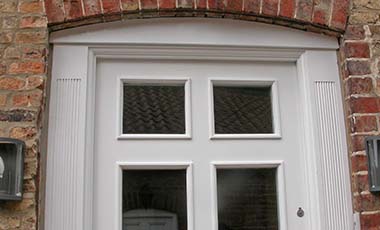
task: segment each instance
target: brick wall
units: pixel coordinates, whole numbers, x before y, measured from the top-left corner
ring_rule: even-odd
[[[39,174],[40,124],[40,117],[44,94],[44,88],[46,76],[47,36],[47,19],[44,12],[44,2],[36,0],[0,0],[0,136],[18,138],[26,141],[27,148],[24,168],[25,172],[24,183],[24,199],[20,202],[0,202],[0,229],[37,229],[38,201]]]
[[[380,135],[380,80],[379,76],[380,64],[380,21],[379,17],[380,0],[351,0],[351,11],[348,13],[349,0],[196,0],[73,0],[0,0],[0,136],[20,138],[26,141],[28,149],[26,156],[24,186],[25,194],[22,202],[0,202],[0,229],[37,229],[41,207],[39,193],[41,186],[39,174],[41,147],[41,132],[47,129],[41,126],[45,90],[48,44],[47,20],[50,24],[50,30],[57,30],[82,25],[123,19],[177,16],[218,17],[225,17],[279,24],[305,30],[341,37],[340,62],[346,107],[352,171],[352,180],[355,210],[361,213],[362,230],[380,229],[380,197],[368,193],[368,178],[366,158],[364,151],[363,137],[367,135]],[[347,15],[350,16],[346,27]],[[46,6],[47,18],[44,14]]]
[[[354,210],[361,213],[361,220],[362,230],[376,229],[380,229],[380,195],[374,195],[369,192],[368,183],[367,158],[364,149],[364,137],[368,135],[380,135],[380,122],[379,118],[380,106],[380,80],[379,76],[380,64],[380,22],[379,18],[380,6],[380,1],[364,0],[352,0],[352,7],[346,32],[343,39],[341,39],[341,63],[347,111],[348,131],[350,142],[350,151],[352,162],[352,182],[354,201]]]

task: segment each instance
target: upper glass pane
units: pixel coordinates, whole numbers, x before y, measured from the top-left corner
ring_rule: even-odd
[[[163,85],[133,85],[124,83],[123,90],[123,126],[122,128],[123,134],[185,134],[185,89],[184,85],[165,86]]]
[[[278,230],[277,198],[276,179],[276,168],[269,168],[267,169],[217,169],[217,183],[218,217],[218,230]]]
[[[123,173],[123,230],[187,230],[187,211],[186,178],[186,170],[124,170]]]
[[[214,108],[214,112],[215,134],[252,134],[273,133],[273,120],[272,109],[271,90],[271,86],[262,87],[262,86],[213,86]]]

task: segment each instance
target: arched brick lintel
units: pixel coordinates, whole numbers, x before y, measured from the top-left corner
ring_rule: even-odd
[[[336,36],[343,33],[346,25],[349,7],[349,0],[69,0],[45,0],[46,12],[48,17],[49,25],[51,30],[58,30],[83,25],[104,22],[135,18],[170,17],[224,17],[278,24],[305,30],[332,34]]]

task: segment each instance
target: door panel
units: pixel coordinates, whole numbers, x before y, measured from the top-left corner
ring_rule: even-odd
[[[218,200],[212,188],[215,182],[213,162],[231,163],[236,162],[254,162],[254,167],[265,168],[268,162],[280,162],[283,170],[283,177],[276,176],[276,182],[277,202],[279,225],[278,229],[306,229],[304,219],[297,217],[296,213],[299,207],[305,208],[305,186],[304,171],[300,149],[299,136],[300,131],[297,84],[295,63],[265,62],[184,61],[142,60],[136,61],[132,60],[108,59],[99,61],[97,66],[95,132],[94,193],[94,226],[96,230],[109,229],[116,229],[121,230],[120,218],[114,218],[123,215],[118,207],[122,199],[108,199],[120,192],[119,180],[115,177],[115,173],[118,169],[118,162],[135,162],[151,164],[166,162],[192,162],[193,168],[192,178],[190,182],[193,186],[193,194],[187,194],[187,199],[194,204],[193,212],[186,215],[194,215],[194,223],[187,224],[197,230],[212,229],[217,226],[213,217],[217,211],[213,201]],[[165,82],[181,79],[190,79],[190,87],[186,88],[190,96],[191,106],[186,107],[187,111],[191,116],[189,128],[191,128],[191,138],[185,139],[177,139],[161,137],[157,139],[147,137],[136,139],[117,139],[121,124],[119,121],[121,98],[119,90],[121,85],[121,79],[146,79],[142,82]],[[278,101],[278,111],[274,112],[273,118],[282,127],[277,137],[247,137],[231,136],[220,139],[210,139],[211,122],[210,115],[213,110],[210,86],[210,81],[222,81],[226,85],[235,85],[237,80],[241,84],[254,84],[258,82],[275,82],[277,89],[276,95],[272,95],[272,101]],[[244,168],[244,166],[235,165],[234,168]]]

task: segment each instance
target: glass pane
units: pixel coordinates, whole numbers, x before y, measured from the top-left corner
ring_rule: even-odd
[[[214,86],[213,90],[214,94],[214,108],[215,130],[215,134],[244,134],[267,133],[273,133],[272,115],[271,92],[271,87],[236,87]]]
[[[180,86],[145,85],[134,85],[124,84],[123,121],[123,134],[185,134],[185,92],[184,85]]]
[[[186,170],[124,170],[123,173],[123,230],[187,230],[187,207],[186,184]]]
[[[217,185],[218,207],[218,221],[219,225],[218,230],[278,230],[277,200],[276,181],[276,169],[217,169]]]

